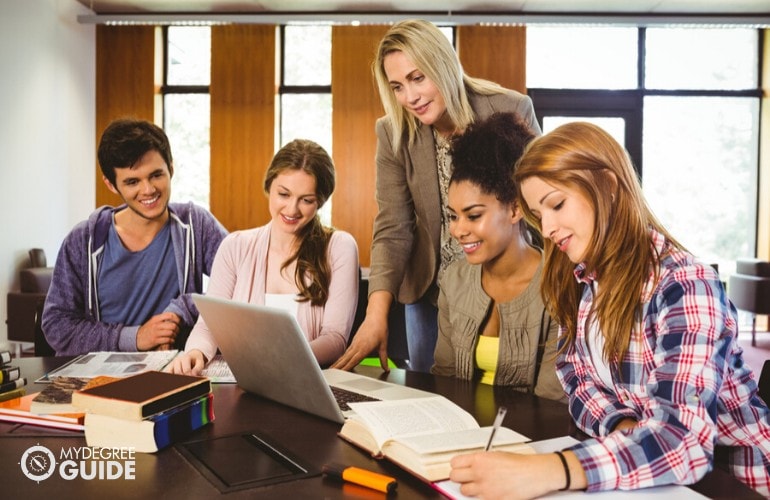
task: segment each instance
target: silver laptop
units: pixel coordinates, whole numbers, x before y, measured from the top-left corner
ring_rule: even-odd
[[[300,327],[294,317],[284,310],[196,294],[193,299],[237,381],[244,390],[298,409],[341,423],[353,412],[343,404],[341,409],[338,398],[354,393],[358,400],[374,399],[379,400],[393,400],[431,396],[435,394],[424,391],[378,380],[358,374],[334,369],[321,370]]]

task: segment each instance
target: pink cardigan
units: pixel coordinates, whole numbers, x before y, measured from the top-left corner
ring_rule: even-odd
[[[332,272],[328,299],[325,306],[311,306],[308,301],[298,303],[297,319],[319,364],[325,366],[337,360],[345,350],[357,307],[359,265],[357,244],[352,236],[347,232],[336,230],[331,237],[328,248],[328,256]],[[214,260],[207,295],[216,296],[259,305],[264,304],[266,285],[266,257],[270,236],[270,223],[262,227],[230,233],[222,242]],[[216,354],[217,346],[203,319],[199,317],[187,341],[185,350],[199,349],[209,361]]]

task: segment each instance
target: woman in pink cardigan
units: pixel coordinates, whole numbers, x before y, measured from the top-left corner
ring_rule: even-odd
[[[230,233],[221,244],[214,261],[207,294],[249,303],[283,308],[295,315],[320,366],[329,365],[344,352],[357,306],[359,266],[357,244],[349,233],[326,227],[321,224],[318,211],[334,191],[335,177],[333,161],[324,149],[312,141],[297,139],[287,144],[276,153],[265,175],[264,189],[268,197],[271,222],[262,227]],[[217,353],[217,346],[203,319],[199,318],[186,343],[185,352],[174,360],[170,370],[177,373],[199,374],[205,365]]]

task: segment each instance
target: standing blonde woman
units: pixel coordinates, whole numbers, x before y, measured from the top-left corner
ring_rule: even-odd
[[[526,96],[493,83],[466,75],[450,42],[436,26],[424,20],[405,20],[394,25],[380,42],[373,65],[373,71],[386,115],[378,120],[375,127],[378,141],[376,154],[377,176],[376,194],[379,210],[374,223],[368,305],[365,319],[347,351],[333,367],[351,369],[376,349],[383,368],[387,370],[388,310],[395,299],[405,304],[407,338],[410,370],[428,372],[432,366],[438,328],[437,321],[438,277],[454,259],[463,256],[450,234],[446,206],[448,184],[452,169],[449,147],[451,138],[475,121],[486,118],[495,112],[516,112],[538,136],[540,131],[530,99]]]

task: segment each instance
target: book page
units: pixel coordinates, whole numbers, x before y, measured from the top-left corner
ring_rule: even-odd
[[[393,439],[421,454],[429,454],[462,451],[481,450],[485,448],[492,430],[492,426],[488,427],[443,433],[436,433],[411,436],[401,436]],[[525,436],[505,427],[500,427],[495,435],[492,449],[508,445],[525,443],[530,440]]]
[[[443,396],[409,399],[402,400],[353,403],[348,404],[355,412],[354,418],[363,422],[373,435],[380,447],[389,438],[435,433],[444,433],[468,429],[479,429],[478,424],[470,414]]]
[[[205,367],[201,373],[201,376],[205,376],[210,378],[212,383],[236,383],[236,380],[229,366],[221,354],[217,354]]]
[[[706,498],[697,492],[685,486],[675,485],[664,486],[654,487],[631,491],[606,491],[587,493],[581,490],[554,492],[542,498],[557,498],[562,499],[573,498],[608,499],[651,500],[676,498],[678,500]],[[529,445],[538,453],[548,453],[558,450],[562,450],[580,442],[569,436],[533,442]],[[445,480],[431,484],[434,488],[449,498],[455,500],[468,500],[475,497],[464,496],[460,491],[460,484],[449,480]]]

